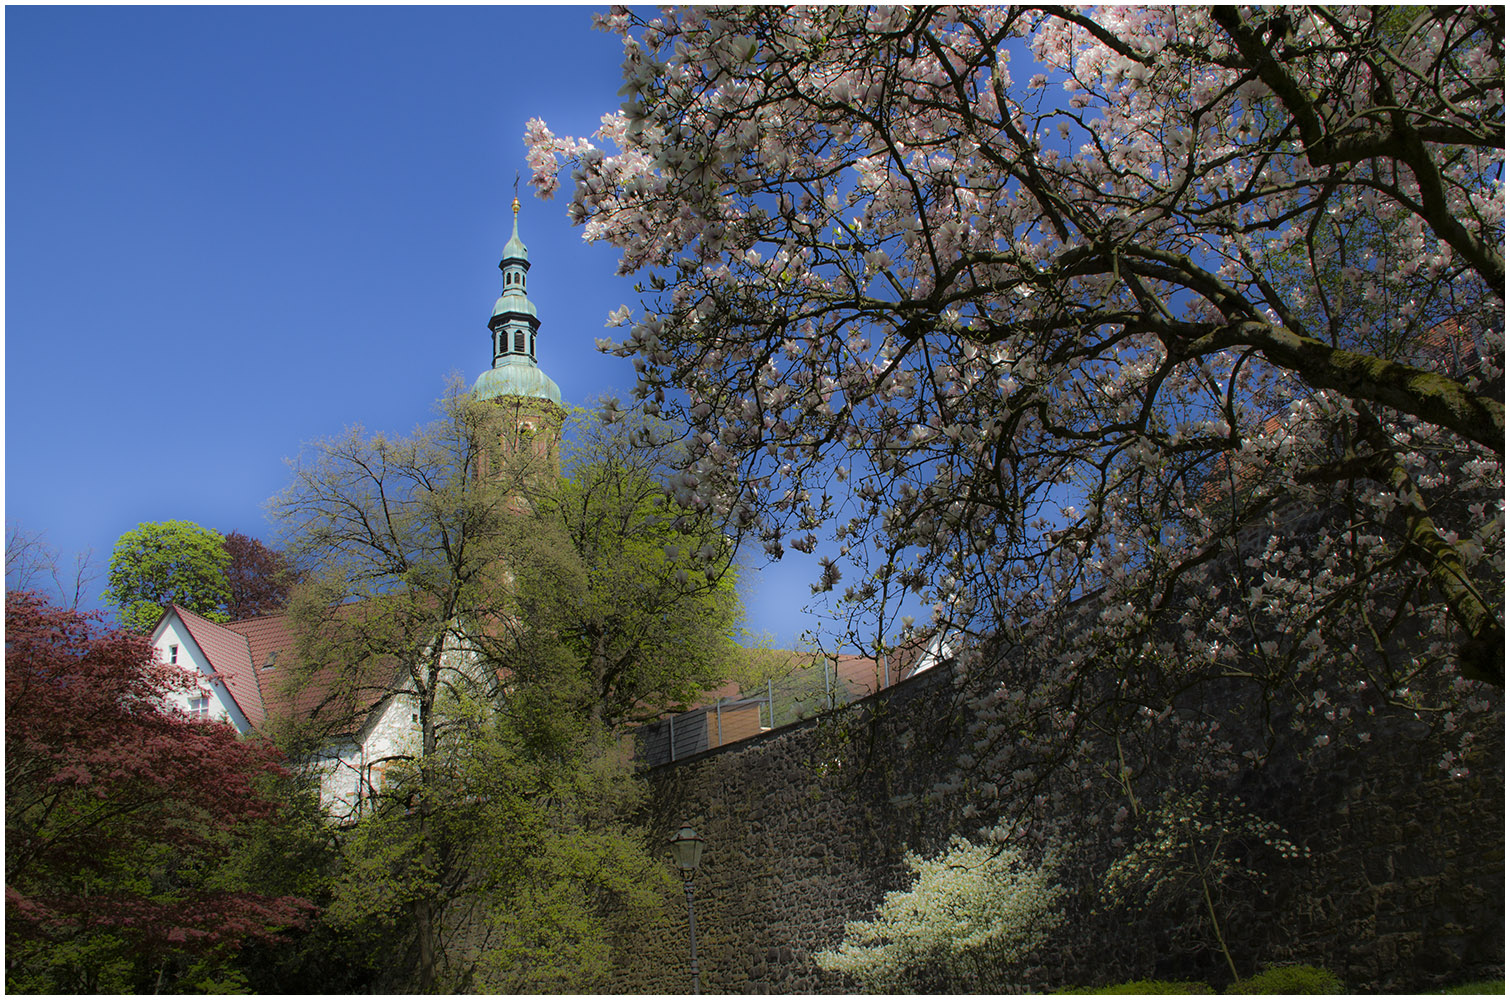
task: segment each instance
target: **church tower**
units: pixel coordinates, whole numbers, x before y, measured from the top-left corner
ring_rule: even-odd
[[[538,459],[551,474],[558,472],[561,429],[565,418],[559,386],[536,365],[537,336],[540,322],[535,306],[526,295],[526,279],[530,266],[528,251],[519,236],[518,219],[520,204],[517,195],[513,201],[513,234],[505,246],[499,265],[502,276],[502,293],[496,301],[488,326],[491,334],[492,367],[477,378],[471,390],[472,400],[496,406],[497,429],[504,463],[517,458]]]

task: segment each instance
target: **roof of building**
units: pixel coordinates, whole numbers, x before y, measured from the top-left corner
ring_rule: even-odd
[[[505,244],[502,254],[502,261],[520,261],[528,268],[528,251],[519,236],[518,227],[518,219],[520,208],[520,202],[517,195],[512,202],[513,218],[513,231],[510,240]]]
[[[530,360],[522,355],[509,355],[500,360],[499,365],[484,372],[478,377],[472,388],[473,399],[484,400],[508,396],[545,399],[560,407],[562,398],[560,390],[556,383]]]
[[[333,720],[338,726],[350,720],[359,729],[369,712],[392,692],[392,664],[373,664],[355,686],[344,682],[350,678],[334,663],[308,671],[300,670],[294,634],[286,614],[271,615],[218,624],[174,604],[169,611],[177,615],[208,659],[210,669],[225,685],[252,727],[259,729],[276,720],[308,720],[338,701],[342,718]]]
[[[225,685],[241,712],[253,727],[261,726],[263,719],[263,701],[259,691],[250,653],[246,639],[226,625],[214,622],[178,605],[173,605],[170,610],[176,613],[195,642],[208,660],[211,672]]]

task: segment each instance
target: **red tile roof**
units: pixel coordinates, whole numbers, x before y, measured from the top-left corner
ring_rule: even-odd
[[[308,671],[302,669],[291,624],[286,615],[272,615],[228,623],[226,627],[244,636],[250,647],[267,719],[309,720],[319,715],[328,723],[340,729],[360,728],[370,711],[377,706],[393,691],[395,677],[393,664],[376,662],[368,665],[353,687],[345,664],[327,664]]]
[[[358,728],[368,713],[391,692],[392,666],[375,665],[356,692],[347,698],[333,699],[343,677],[338,664],[326,665],[306,675],[293,669],[299,665],[294,634],[286,615],[271,615],[218,624],[176,605],[171,610],[177,614],[208,659],[210,668],[226,685],[244,716],[255,729],[261,729],[270,721],[288,719],[308,720],[324,707],[328,714],[334,702],[341,702],[345,717],[334,722],[354,721]]]
[[[242,713],[253,727],[260,727],[263,720],[263,704],[246,639],[225,625],[213,622],[182,607],[173,604],[172,611],[176,613],[196,643],[208,659],[211,672],[225,684]]]

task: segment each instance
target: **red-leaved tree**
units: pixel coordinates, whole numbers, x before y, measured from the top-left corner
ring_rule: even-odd
[[[223,723],[195,720],[171,707],[169,695],[194,686],[193,676],[156,660],[147,638],[101,625],[93,615],[53,607],[31,592],[9,592],[6,599],[5,760],[7,984],[12,987],[100,988],[96,964],[103,950],[116,962],[150,969],[160,957],[232,950],[248,939],[266,939],[302,922],[311,905],[301,898],[267,896],[238,888],[217,876],[233,846],[231,835],[245,824],[275,820],[279,806],[260,789],[283,774],[278,751],[265,742],[241,739]],[[61,971],[59,955],[71,955],[78,960]]]
[[[280,612],[287,602],[290,589],[297,580],[297,574],[282,553],[268,547],[258,539],[233,531],[224,536],[224,548],[231,558],[226,574],[231,596],[225,608],[232,621]]]

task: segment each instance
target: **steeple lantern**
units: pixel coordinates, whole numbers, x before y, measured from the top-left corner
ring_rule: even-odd
[[[535,307],[526,294],[527,275],[530,265],[528,251],[519,236],[518,217],[521,204],[516,196],[513,202],[513,232],[503,251],[499,266],[502,276],[502,293],[495,303],[488,325],[491,333],[492,367],[478,378],[473,388],[474,399],[488,399],[510,396],[547,400],[559,407],[561,403],[559,387],[537,367],[537,338],[540,321]]]

